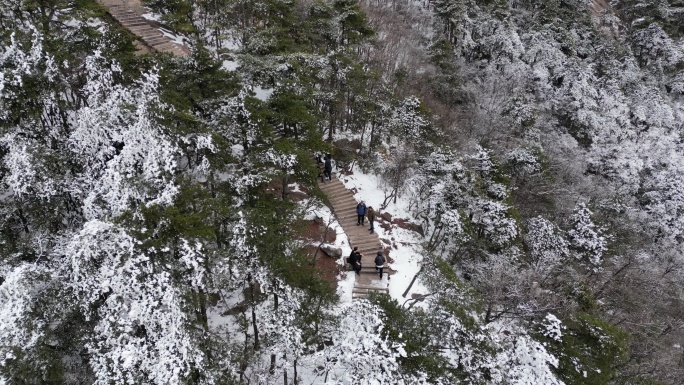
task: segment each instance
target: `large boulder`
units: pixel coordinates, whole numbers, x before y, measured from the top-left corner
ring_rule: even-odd
[[[320,244],[320,248],[324,253],[333,258],[337,258],[341,257],[343,253],[342,249],[333,245],[326,243]]]
[[[382,212],[380,215],[380,217],[384,220],[388,222],[392,222],[392,215],[390,213],[386,212]]]

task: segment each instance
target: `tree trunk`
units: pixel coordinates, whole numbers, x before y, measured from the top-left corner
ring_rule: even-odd
[[[199,306],[198,313],[198,319],[204,330],[207,331],[208,329],[208,321],[206,301],[206,297],[207,297],[206,293],[203,289],[199,289],[196,293],[198,297]]]
[[[259,351],[259,337],[258,328],[256,320],[255,304],[254,287],[251,281],[251,274],[248,278],[248,282],[250,289],[251,300],[250,298],[251,308],[252,320],[254,336],[254,349]]]
[[[409,285],[405,291],[402,295],[402,297],[406,297],[415,282],[417,278],[423,270],[424,265],[421,265],[420,269],[419,270],[414,276],[412,280]]]
[[[282,200],[286,200],[288,195],[289,195],[289,178],[287,174],[284,175],[282,182]]]
[[[270,364],[269,373],[274,374],[275,370],[276,356],[275,354],[271,354],[271,360]]]
[[[294,368],[293,379],[294,385],[297,385],[298,383],[297,366],[297,361],[295,358],[294,363]]]

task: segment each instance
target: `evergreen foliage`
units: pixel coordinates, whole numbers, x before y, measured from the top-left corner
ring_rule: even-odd
[[[684,114],[684,10],[678,1],[509,1],[437,0],[426,2],[331,0],[290,0],[144,1],[166,26],[183,35],[192,50],[188,58],[136,53],[132,34],[118,25],[95,0],[0,1],[0,384],[206,384],[291,383],[372,384],[681,384],[684,380],[681,362],[684,216],[681,131]],[[318,169],[312,155],[332,152],[339,165],[357,165],[380,176],[386,206],[405,200],[425,235],[418,281],[424,292],[401,303],[383,294],[342,307],[335,291],[305,253],[302,203],[295,203],[289,190],[294,183],[315,198]]]

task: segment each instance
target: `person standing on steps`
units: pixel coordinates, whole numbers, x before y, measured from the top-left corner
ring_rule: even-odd
[[[375,258],[375,263],[376,271],[379,271],[379,276],[382,280],[383,272],[384,265],[386,261],[382,251],[378,251]]]
[[[361,225],[365,226],[365,216],[367,212],[366,206],[364,201],[360,201],[356,208],[357,214],[357,226]]]
[[[366,215],[369,222],[370,228],[370,230],[369,228],[371,234],[374,233],[374,228],[375,212],[372,206],[369,206],[367,210],[367,215]]]
[[[347,258],[346,262],[350,264],[352,270],[356,270],[355,269],[356,256],[359,255],[359,261],[362,256],[363,255],[358,252],[358,247],[354,247],[351,253]]]
[[[322,154],[318,153],[315,156],[316,161],[318,170],[318,177],[322,178],[321,179],[321,182],[325,183],[325,171],[323,158]]]
[[[328,177],[328,181],[331,181],[332,176],[332,169],[331,156],[330,154],[326,154],[325,158],[324,167],[324,177],[326,176]]]
[[[356,274],[360,276],[360,272],[362,268],[362,262],[361,264],[362,255],[357,251],[359,247],[355,247],[350,257],[352,261],[352,267]]]

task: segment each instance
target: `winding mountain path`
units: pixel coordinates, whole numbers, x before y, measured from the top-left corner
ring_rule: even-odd
[[[162,33],[160,27],[156,22],[146,19],[142,15],[148,12],[141,4],[139,0],[97,0],[103,5],[108,8],[108,12],[113,18],[137,37],[144,47],[139,47],[139,53],[156,52],[167,52],[177,56],[187,57],[190,53],[186,46],[177,43],[170,37]]]
[[[357,275],[351,298],[366,298],[372,292],[388,292],[389,276],[397,272],[385,265],[382,281],[378,274],[375,270],[374,263],[375,256],[378,251],[383,251],[387,260],[389,256],[384,252],[377,233],[370,234],[368,222],[364,227],[357,226],[356,201],[352,192],[346,188],[339,178],[335,174],[330,182],[319,182],[319,187],[327,196],[338,221],[349,238],[351,248],[358,247],[363,257],[361,275]],[[374,227],[380,226],[377,219]]]

